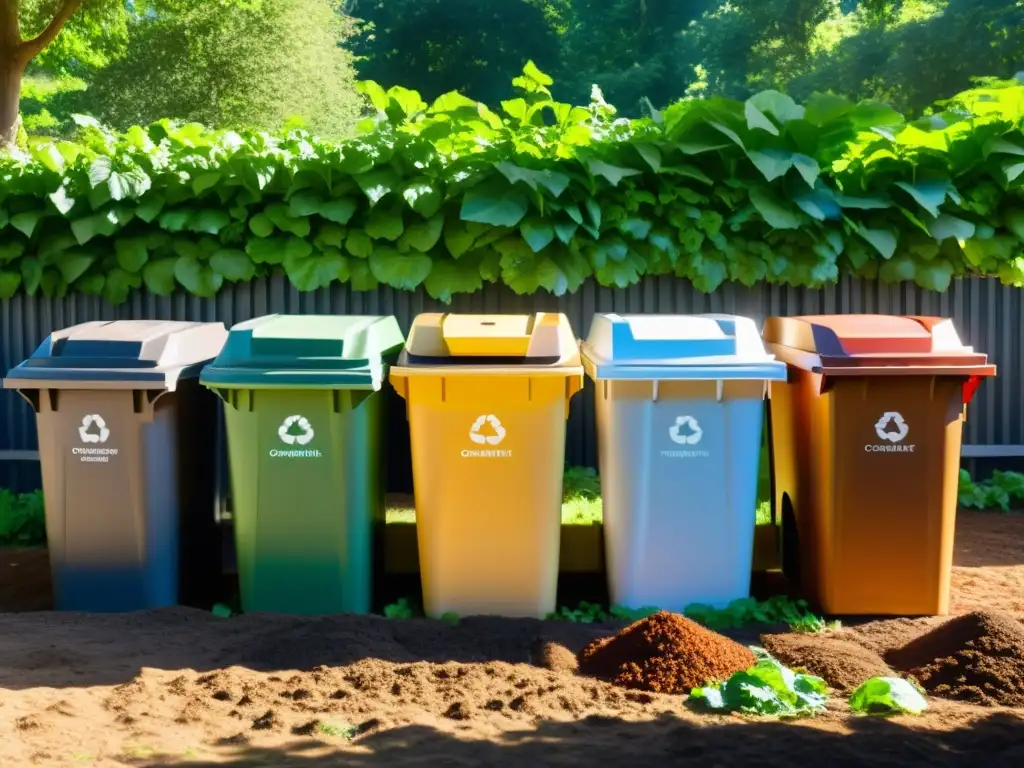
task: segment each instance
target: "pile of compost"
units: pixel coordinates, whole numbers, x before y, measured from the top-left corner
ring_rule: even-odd
[[[1024,626],[1011,615],[998,612],[975,612],[954,618],[886,655],[886,660],[893,668],[915,677],[924,689],[935,696],[989,706],[1024,707]]]
[[[667,694],[688,694],[692,689],[710,682],[728,678],[735,672],[747,669],[755,663],[755,656],[749,649],[680,615],[662,611],[631,625],[612,637],[594,640],[581,651],[578,658],[580,673],[612,682],[623,687]]]

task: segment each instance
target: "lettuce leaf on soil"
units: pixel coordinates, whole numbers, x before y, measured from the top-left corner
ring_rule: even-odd
[[[927,701],[920,691],[916,689],[912,683],[905,679],[892,677],[877,677],[869,680],[858,687],[850,696],[849,705],[852,711],[864,714],[879,715],[906,714],[921,714],[928,706]]]
[[[734,712],[782,717],[812,715],[824,710],[827,697],[827,684],[819,677],[797,673],[773,659],[763,659],[746,671],[735,673],[726,681],[694,689],[691,693],[687,703],[691,708],[721,713]]]

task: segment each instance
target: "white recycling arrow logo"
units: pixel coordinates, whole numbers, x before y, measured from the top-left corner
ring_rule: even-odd
[[[286,418],[278,430],[278,435],[281,441],[289,445],[297,444],[301,446],[307,445],[314,437],[314,431],[308,419],[300,415],[293,415]]]
[[[703,431],[695,418],[688,415],[677,417],[675,423],[669,430],[669,434],[672,441],[677,444],[681,444],[696,445],[702,439]]]
[[[104,443],[109,439],[110,431],[105,424],[105,420],[99,414],[91,414],[84,417],[78,431],[80,438],[83,443]],[[95,432],[90,431],[94,426],[99,431]]]
[[[909,427],[900,413],[896,412],[885,412],[875,425],[875,431],[879,438],[893,443],[897,443],[904,440],[909,432]]]
[[[506,431],[499,420],[495,415],[480,415],[472,425],[469,435],[471,441],[477,444],[499,445],[505,437]],[[484,435],[479,432],[485,424],[489,424],[494,433],[493,435]]]

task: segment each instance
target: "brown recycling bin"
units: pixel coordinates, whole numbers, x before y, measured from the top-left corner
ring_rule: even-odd
[[[219,571],[219,539],[214,516],[216,397],[197,382],[200,368],[218,354],[228,335],[222,323],[143,321],[97,322],[84,323],[51,334],[30,358],[9,372],[3,387],[17,390],[36,412],[52,578],[55,608],[59,610],[130,611],[177,604],[207,605]]]
[[[789,365],[788,382],[771,384],[770,421],[773,474],[773,513],[782,515],[782,556],[784,572],[806,597],[832,615],[943,615],[948,613],[962,428],[967,406],[982,378],[996,373],[985,356],[962,344],[950,319],[869,315],[769,317],[763,333],[768,351]]]

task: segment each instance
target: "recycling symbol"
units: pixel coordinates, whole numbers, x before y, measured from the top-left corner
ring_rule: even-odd
[[[278,435],[282,442],[291,445],[296,444],[303,446],[309,443],[314,438],[314,431],[308,419],[300,415],[293,415],[286,418],[278,430]]]
[[[700,442],[703,435],[703,431],[698,422],[693,416],[686,415],[677,417],[675,423],[669,430],[669,434],[672,441],[677,444],[687,445],[694,445]]]
[[[499,445],[505,437],[506,431],[499,420],[495,415],[481,415],[476,419],[471,428],[469,435],[471,441],[477,444]],[[480,433],[485,423],[489,424],[494,433],[493,435],[485,435]]]
[[[897,443],[903,440],[907,435],[909,431],[909,427],[904,420],[901,414],[897,412],[885,412],[875,425],[875,431],[879,438],[893,443]]]
[[[83,443],[104,443],[109,439],[110,431],[105,424],[105,420],[99,414],[92,414],[84,417],[78,431],[80,438]],[[98,431],[94,432],[90,431],[94,425]]]

